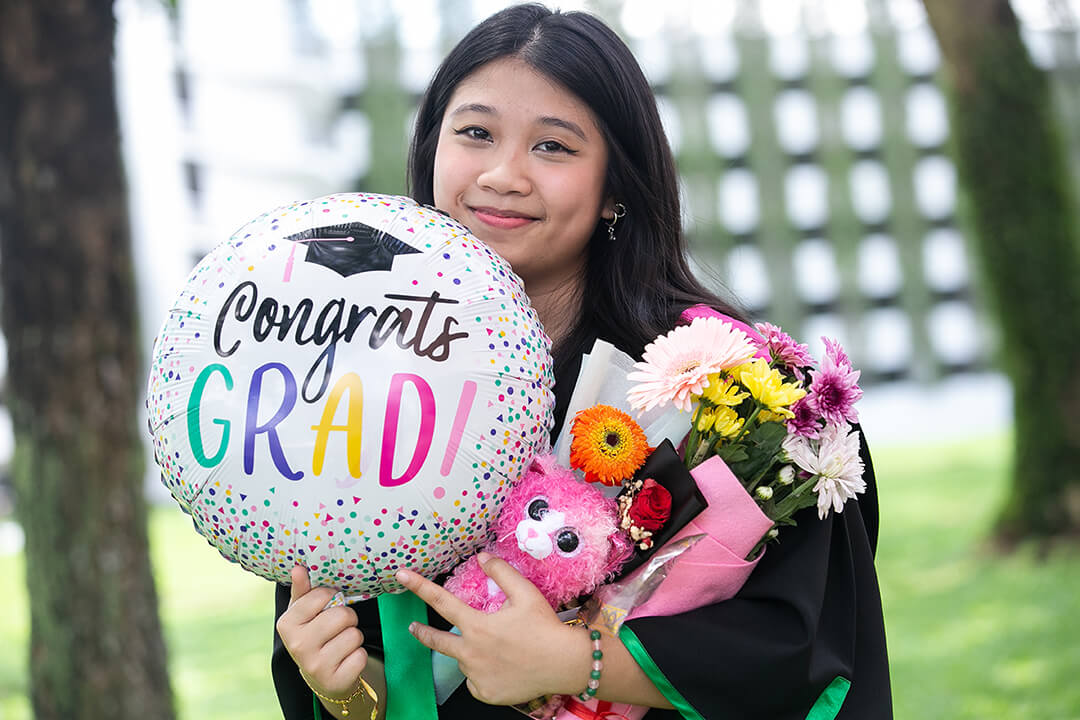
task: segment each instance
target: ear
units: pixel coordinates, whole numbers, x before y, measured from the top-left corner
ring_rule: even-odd
[[[560,468],[553,455],[549,453],[543,454],[535,455],[530,464],[528,471],[534,473],[544,476],[558,475]]]
[[[615,209],[616,201],[613,195],[606,197],[602,206],[600,215],[602,220],[611,221],[615,216]]]
[[[546,475],[547,473],[545,468],[539,456],[534,456],[526,472],[542,475]]]

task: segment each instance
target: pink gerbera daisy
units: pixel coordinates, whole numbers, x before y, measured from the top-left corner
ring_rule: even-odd
[[[678,327],[646,346],[642,362],[635,363],[636,370],[628,375],[628,379],[637,383],[627,394],[632,409],[642,412],[669,402],[681,410],[690,411],[692,407],[692,395],[699,395],[709,384],[708,375],[745,363],[757,351],[744,332],[733,327],[730,323],[715,317],[699,317],[688,325]]]
[[[773,359],[792,369],[812,367],[814,362],[807,345],[798,343],[789,335],[777,326],[767,323],[759,323],[754,326],[764,339],[768,350]]]
[[[841,346],[828,338],[822,338],[827,348],[819,370],[810,371],[811,380],[807,401],[827,423],[858,422],[858,415],[854,405],[863,394],[858,382],[861,372],[853,369]]]

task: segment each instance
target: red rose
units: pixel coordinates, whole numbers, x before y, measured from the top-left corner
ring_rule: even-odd
[[[650,477],[644,481],[643,486],[636,495],[628,513],[633,524],[647,531],[654,532],[660,529],[670,517],[672,500],[670,492]]]

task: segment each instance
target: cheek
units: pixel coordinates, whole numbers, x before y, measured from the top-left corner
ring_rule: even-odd
[[[504,541],[505,536],[509,536],[508,541],[516,545],[516,541],[514,538],[514,533],[524,511],[524,508],[520,512],[505,510],[499,513],[493,527],[496,536],[500,539],[500,543]]]
[[[433,169],[433,195],[434,203],[436,207],[445,211],[450,211],[447,202],[453,196],[449,189],[450,185],[450,179],[447,175],[448,166],[446,155],[441,149],[436,152]]]
[[[563,210],[581,230],[589,232],[598,220],[601,208],[603,189],[603,178],[591,173],[582,173],[571,178],[562,179],[558,182],[549,185],[549,197],[557,197],[559,205]]]
[[[469,168],[467,154],[463,153],[451,142],[440,142],[436,150],[433,168],[433,194],[436,207],[449,212],[457,198],[461,193],[468,182]]]

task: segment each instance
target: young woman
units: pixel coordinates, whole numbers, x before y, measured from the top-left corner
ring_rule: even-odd
[[[456,218],[513,264],[555,345],[556,427],[560,427],[583,355],[599,337],[638,357],[652,338],[673,328],[685,308],[702,302],[736,319],[741,313],[703,288],[689,271],[681,226],[676,173],[651,90],[629,49],[599,20],[587,14],[552,12],[539,5],[519,5],[497,13],[470,32],[442,63],[422,101],[408,161],[412,195]],[[639,641],[633,652],[616,639],[604,638],[600,698],[651,706],[648,718],[889,718],[891,705],[881,605],[873,563],[877,532],[877,500],[872,468],[864,446],[868,490],[860,499],[822,521],[809,511],[771,547],[737,598],[678,616],[644,618],[627,623]],[[439,709],[440,718],[520,718],[508,705],[549,693],[577,693],[586,686],[592,664],[592,644],[586,631],[563,625],[533,586],[502,561],[489,559],[484,569],[509,595],[505,608],[490,616],[472,612],[436,584],[404,571],[399,580],[463,632],[452,636],[434,611],[429,625],[417,624],[409,629],[423,644],[456,658],[467,680]],[[305,571],[295,569],[292,588],[278,587],[274,679],[286,719],[312,717],[312,691],[326,699],[324,716],[340,716],[344,698],[353,717],[370,717],[371,703],[358,689],[361,677],[384,696],[378,609],[374,601],[322,612],[333,590],[310,587]]]

